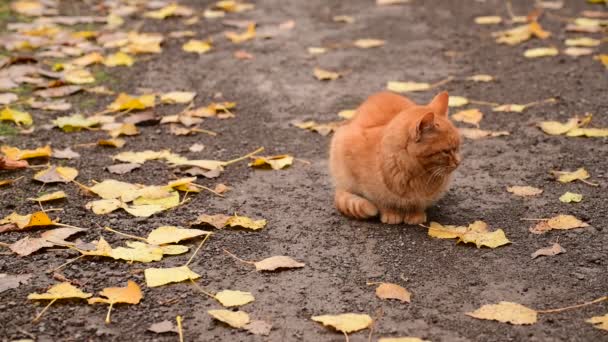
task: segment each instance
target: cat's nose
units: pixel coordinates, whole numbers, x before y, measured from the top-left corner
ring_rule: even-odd
[[[461,158],[459,154],[454,154],[452,157],[452,164],[456,167],[460,164],[461,160]]]

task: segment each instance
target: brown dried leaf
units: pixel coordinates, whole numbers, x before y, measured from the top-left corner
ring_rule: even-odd
[[[257,271],[274,271],[278,269],[287,268],[301,268],[305,266],[305,264],[297,261],[287,256],[273,256],[254,263]]]
[[[388,283],[381,283],[376,289],[376,294],[379,298],[384,299],[396,299],[402,301],[400,302],[405,302],[409,303],[411,299],[411,293],[404,288],[396,284]]]
[[[532,259],[534,259],[540,256],[553,256],[558,254],[565,253],[566,251],[562,246],[557,243],[555,243],[551,246],[539,249],[533,253],[531,255]]]

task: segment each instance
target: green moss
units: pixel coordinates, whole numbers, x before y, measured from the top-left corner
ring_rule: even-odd
[[[18,130],[14,125],[6,123],[0,122],[0,136],[13,136],[17,135],[18,131]]]

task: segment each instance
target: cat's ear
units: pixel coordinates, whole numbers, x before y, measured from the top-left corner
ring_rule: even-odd
[[[418,122],[416,128],[416,135],[415,141],[417,142],[421,141],[422,137],[427,133],[433,130],[435,125],[435,114],[432,112],[428,112],[430,113],[427,113],[423,116],[421,118]]]
[[[447,116],[448,108],[449,96],[447,92],[443,91],[434,97],[432,101],[430,102],[428,106],[431,107],[436,114],[439,115]]]

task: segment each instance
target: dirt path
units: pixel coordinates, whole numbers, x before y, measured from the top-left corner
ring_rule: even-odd
[[[473,25],[474,16],[497,14],[508,17],[502,1],[415,1],[407,5],[378,7],[371,1],[297,1],[257,0],[255,10],[233,15],[229,18],[254,20],[261,27],[295,19],[296,27],[268,40],[257,39],[237,46],[224,39],[222,19],[202,21],[188,28],[215,39],[214,51],[201,56],[181,51],[183,40],[168,39],[161,54],[127,68],[108,70],[103,84],[117,92],[135,93],[137,88],[196,91],[198,105],[213,101],[215,92],[238,104],[234,120],[207,119],[202,126],[220,135],[172,136],[165,125],[141,127],[142,135],[130,137],[124,150],[167,149],[194,158],[226,160],[265,146],[267,154],[291,153],[301,160],[283,171],[255,171],[243,163],[230,166],[217,180],[199,178],[198,183],[212,187],[220,181],[234,188],[223,199],[203,193],[192,197],[191,203],[146,219],[135,219],[121,211],[99,217],[83,207],[88,200],[75,185],[45,186],[45,191],[63,189],[69,197],[60,216],[63,223],[92,228],[82,238],[89,241],[99,236],[98,224],[141,236],[160,225],[185,225],[201,214],[232,213],[267,219],[270,224],[259,232],[224,230],[215,233],[190,267],[202,275],[201,286],[216,291],[227,288],[253,292],[257,301],[242,308],[254,318],[272,322],[274,328],[268,337],[254,336],[213,321],[205,311],[221,305],[197,292],[188,282],[157,288],[145,288],[143,270],[150,265],[93,258],[74,263],[62,271],[67,278],[87,283],[83,289],[93,293],[104,287],[123,285],[129,278],[143,286],[144,300],[138,305],[116,306],[111,326],[103,323],[106,307],[73,302],[56,303],[38,325],[30,320],[41,307],[26,299],[28,293],[42,291],[56,282],[45,271],[78,254],[63,250],[47,251],[22,258],[0,254],[0,273],[33,273],[29,283],[0,294],[0,339],[6,341],[35,336],[38,341],[133,340],[175,341],[178,335],[145,332],[150,324],[183,315],[186,341],[342,341],[344,337],[310,320],[312,315],[347,312],[383,313],[375,328],[374,337],[417,336],[433,341],[606,341],[608,334],[584,322],[590,317],[607,314],[608,302],[568,312],[542,316],[534,326],[517,326],[473,319],[463,314],[486,304],[507,300],[542,310],[585,302],[608,294],[607,139],[549,137],[534,126],[541,120],[565,121],[576,114],[592,112],[595,127],[608,127],[605,66],[588,56],[577,59],[566,56],[528,60],[521,57],[525,48],[562,44],[566,34],[559,19],[543,18],[543,26],[554,34],[547,43],[535,39],[518,46],[497,45],[489,34],[496,28]],[[464,141],[462,162],[448,195],[429,211],[429,220],[462,226],[479,219],[504,231],[513,244],[493,250],[429,238],[425,228],[353,221],[340,216],[333,208],[327,165],[327,147],[330,138],[290,126],[292,119],[310,119],[325,122],[337,120],[336,112],[356,107],[367,95],[383,89],[389,80],[435,82],[452,75],[457,79],[440,88],[473,99],[499,103],[527,103],[553,97],[559,102],[529,108],[523,113],[496,113],[484,106],[483,129],[511,131],[511,136]],[[143,167],[121,177],[104,171],[116,149],[78,148],[82,156],[65,164],[80,169],[79,182],[110,178],[148,184],[163,184],[174,177],[173,170],[158,162],[146,162]],[[2,143],[25,148],[51,144],[57,148],[89,143],[105,136],[103,132],[65,133],[38,127],[34,135],[2,136]],[[35,211],[37,206],[25,200],[38,192],[40,185],[29,180],[1,190],[0,216]],[[288,255],[307,263],[304,269],[267,274],[255,272],[224,254],[223,248],[251,261],[274,255]],[[590,224],[589,228],[535,235],[527,230],[533,224],[520,218],[547,218],[561,213],[574,215]],[[367,281],[386,281],[401,284],[413,293],[410,305],[377,299]],[[388,41],[382,48],[363,50],[345,46],[318,56],[308,55],[306,47],[335,44],[343,46],[358,38],[376,38]],[[585,166],[599,188],[580,183],[560,184],[549,175],[550,170],[572,170]],[[105,108],[115,98],[81,94],[70,97],[75,112],[92,113]],[[178,18],[161,21],[143,20],[141,32],[169,32],[183,29]],[[509,185],[531,185],[545,189],[540,197],[525,200],[505,192]],[[529,254],[558,240],[568,252],[554,257],[531,259]],[[581,10],[601,8],[568,0],[558,15],[575,18]],[[319,82],[311,76],[316,66],[346,74],[332,82]],[[567,190],[585,195],[582,203],[562,204],[557,198]],[[497,83],[462,82],[462,78],[481,73],[494,75]],[[60,114],[31,111],[38,123],[46,124]],[[153,267],[181,265],[187,257],[165,258]],[[514,1],[514,11],[522,15],[532,10],[526,1]],[[236,60],[232,53],[242,48],[256,57],[250,60]],[[342,14],[356,18],[353,24],[334,23],[330,18]],[[11,243],[23,237],[25,233],[3,233],[0,240]],[[436,91],[412,94],[415,101],[428,101]],[[122,237],[103,232],[103,237],[115,246],[123,241]],[[176,114],[176,107],[165,106],[155,109],[158,115]],[[350,341],[367,341],[367,331],[350,335]],[[192,153],[187,150],[194,142],[205,145],[204,152]],[[201,11],[205,8],[201,1],[181,2]],[[34,171],[19,172],[30,179]]]

